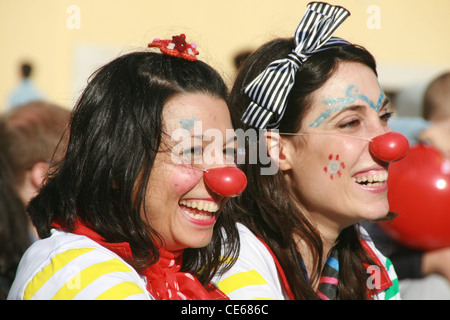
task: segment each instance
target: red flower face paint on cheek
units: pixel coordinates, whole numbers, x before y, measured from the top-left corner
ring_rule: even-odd
[[[335,175],[339,176],[340,178],[342,174],[341,169],[345,169],[345,163],[339,161],[339,155],[336,155],[334,158],[332,154],[330,154],[328,158],[329,161],[327,166],[323,168],[325,173],[330,175],[330,179],[333,180]]]
[[[191,167],[187,167],[179,166],[175,172],[172,178],[172,187],[175,193],[181,195],[186,193],[195,187],[203,176],[203,171]]]

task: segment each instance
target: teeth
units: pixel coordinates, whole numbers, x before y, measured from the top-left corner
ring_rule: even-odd
[[[198,200],[200,201],[189,201],[183,200],[179,202],[180,204],[191,208],[200,210],[215,213],[213,212],[217,212],[219,208],[218,204],[211,202]]]
[[[353,177],[352,180],[358,183],[363,184],[367,182],[367,185],[374,186],[378,186],[385,182],[388,178],[388,174],[386,171],[385,173],[381,173],[377,175],[362,176],[356,177],[358,178]]]
[[[185,210],[186,214],[193,218],[197,220],[206,220],[211,218],[211,215],[200,214],[196,214],[189,211]]]

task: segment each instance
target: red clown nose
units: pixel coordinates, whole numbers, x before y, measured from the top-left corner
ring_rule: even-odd
[[[387,162],[394,162],[400,160],[405,157],[408,153],[409,147],[409,143],[406,137],[401,134],[397,132],[392,131],[373,138],[369,145],[369,150],[372,155],[376,158],[382,161]]]
[[[245,188],[247,184],[247,180],[246,176],[243,171],[235,167],[222,167],[220,168],[214,168],[205,170],[203,179],[207,186],[215,193],[224,197],[234,197],[242,193]]]

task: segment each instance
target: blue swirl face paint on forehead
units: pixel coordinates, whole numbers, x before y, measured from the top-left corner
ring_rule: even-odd
[[[187,130],[191,130],[195,126],[196,120],[195,116],[194,116],[190,118],[192,119],[181,119],[179,122],[182,128]]]
[[[378,100],[376,104],[366,96],[358,93],[358,88],[354,85],[350,85],[346,90],[346,97],[341,98],[337,98],[337,97],[322,101],[324,104],[331,107],[331,108],[323,112],[314,122],[309,125],[309,127],[318,127],[333,113],[340,111],[349,106],[358,100],[361,100],[365,102],[373,109],[377,112],[379,111],[382,105],[383,101],[385,97],[384,93],[379,84],[379,86],[381,93]]]

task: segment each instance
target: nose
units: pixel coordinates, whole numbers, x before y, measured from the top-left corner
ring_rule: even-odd
[[[409,150],[409,143],[406,137],[397,132],[391,131],[377,136],[370,141],[369,146],[369,150],[372,155],[376,158],[384,162],[393,162],[398,161],[405,157]]]
[[[215,193],[221,196],[226,197],[234,197],[242,193],[246,187],[247,183],[247,179],[245,173],[241,170],[235,167],[221,167],[215,168],[205,169],[203,179],[207,186]]]

